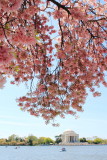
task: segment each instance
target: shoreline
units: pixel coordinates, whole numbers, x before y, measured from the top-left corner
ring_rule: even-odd
[[[58,144],[58,146],[92,146],[103,145],[107,145],[107,144],[95,144],[83,143],[70,143],[68,144]]]
[[[32,147],[37,146],[96,146],[107,145],[107,144],[90,144],[86,143],[88,144],[84,143],[72,143],[70,144],[57,144],[43,145],[0,145],[1,146],[6,146],[4,147],[13,146],[18,146],[16,147],[20,146],[24,147],[24,146],[28,147],[26,146],[32,146],[30,147],[34,146]]]

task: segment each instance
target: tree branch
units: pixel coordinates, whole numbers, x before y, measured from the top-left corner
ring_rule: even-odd
[[[61,8],[68,12],[68,14],[72,15],[71,14],[69,10],[68,7],[67,7],[64,5],[63,5],[60,3],[54,0],[46,0],[49,1],[55,4],[55,6],[56,4],[58,8]]]

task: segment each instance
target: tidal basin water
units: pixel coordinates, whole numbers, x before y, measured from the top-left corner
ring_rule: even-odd
[[[4,146],[0,146],[0,160],[107,160],[107,145],[98,145],[96,146],[66,146],[65,145],[66,151],[64,152],[60,152],[60,149],[65,146],[19,146],[21,147],[16,149],[15,150],[15,146],[10,146],[6,147]]]

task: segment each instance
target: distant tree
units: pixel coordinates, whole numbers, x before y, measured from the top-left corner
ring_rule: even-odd
[[[38,143],[41,144],[45,144],[46,142],[46,137],[41,137],[38,139]]]
[[[93,144],[93,140],[88,140],[86,141],[90,144]]]
[[[33,145],[38,142],[38,138],[37,137],[33,135],[29,135],[27,138],[27,142],[29,145]]]
[[[25,142],[25,138],[21,138],[20,136],[20,142]]]
[[[57,135],[56,137],[55,135],[55,143],[60,144],[58,143],[62,142],[61,135]]]
[[[80,138],[80,142],[87,142],[86,138],[84,137],[82,138]]]
[[[18,144],[17,143],[16,141],[12,141],[8,143],[8,144],[13,146],[14,144],[14,146]]]
[[[18,141],[19,137],[17,135],[13,134],[12,135],[8,137],[8,140],[9,142],[14,141]]]
[[[51,138],[47,137],[46,136],[45,143],[46,144],[53,144],[54,142]]]
[[[107,144],[107,139],[103,139],[102,144]]]
[[[96,144],[102,143],[104,141],[100,138],[95,138],[97,139],[94,139],[93,143]]]
[[[2,138],[1,140],[0,138],[0,145],[5,145],[6,143],[6,139]]]

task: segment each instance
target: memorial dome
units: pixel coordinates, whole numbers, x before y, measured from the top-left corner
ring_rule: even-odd
[[[76,135],[76,133],[74,131],[70,130],[66,130],[66,132],[65,130],[63,134],[66,135],[64,134]]]

